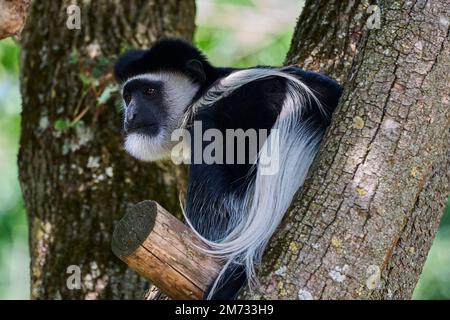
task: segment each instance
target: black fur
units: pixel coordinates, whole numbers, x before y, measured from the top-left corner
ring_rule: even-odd
[[[132,77],[140,74],[153,72],[162,70],[182,72],[196,81],[200,81],[190,71],[188,65],[191,60],[200,62],[205,75],[204,80],[199,82],[202,84],[201,93],[219,78],[229,73],[234,69],[228,68],[216,68],[212,67],[203,54],[199,50],[188,43],[180,39],[167,38],[159,40],[149,50],[133,50],[129,51],[120,57],[115,66],[114,73],[118,82],[122,83]]]
[[[228,227],[228,214],[221,200],[225,194],[239,199],[243,197],[245,189],[255,172],[250,172],[251,164],[207,164],[203,163],[190,165],[188,193],[186,208],[188,216],[196,228],[207,238],[215,241],[225,236]],[[223,98],[210,107],[201,110],[194,115],[194,120],[202,122],[203,131],[214,127],[224,133],[226,129],[271,129],[281,109],[286,90],[286,79],[273,77],[246,84],[227,97]],[[166,39],[158,42],[149,50],[132,51],[122,56],[117,63],[115,70],[116,78],[121,82],[135,75],[161,70],[180,71],[202,85],[194,100],[200,97],[214,82],[236,70],[231,68],[214,68],[198,49],[181,40]],[[322,114],[314,101],[306,109],[302,121],[308,121],[319,130],[324,130],[328,126],[332,113],[337,105],[342,89],[335,81],[319,73],[305,71],[294,66],[282,69],[303,81],[316,95],[326,112]],[[234,299],[247,278],[241,266],[233,265],[226,271],[227,275],[220,285],[220,289],[214,294],[213,299]],[[199,72],[197,63],[194,71],[186,69],[190,61],[199,61],[203,74]],[[271,68],[260,65],[256,68]],[[209,143],[204,142],[203,149]]]

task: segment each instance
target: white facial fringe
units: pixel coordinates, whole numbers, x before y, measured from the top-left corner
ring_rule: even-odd
[[[199,85],[192,82],[188,77],[176,72],[163,71],[159,72],[138,75],[130,78],[123,84],[122,89],[128,82],[138,79],[143,79],[153,81],[161,81],[163,84],[164,101],[168,107],[167,114],[167,118],[165,122],[161,124],[160,133],[156,136],[152,137],[142,134],[131,134],[126,137],[125,142],[125,148],[131,155],[142,161],[153,161],[168,157],[174,142],[171,141],[170,136],[175,129],[179,128],[182,122],[186,108],[189,106],[193,98],[199,89]],[[125,113],[127,107],[124,105]]]

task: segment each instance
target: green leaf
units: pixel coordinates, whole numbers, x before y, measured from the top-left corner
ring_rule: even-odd
[[[18,44],[11,38],[8,38],[0,41],[0,76],[3,72],[7,72],[13,74],[17,74],[19,70],[19,53],[20,49]]]
[[[109,59],[104,56],[100,56],[98,61],[98,65],[102,67],[106,67],[109,66]]]
[[[92,79],[91,77],[91,84],[95,87],[97,87],[100,83],[98,79]]]
[[[85,87],[93,86],[95,87],[99,85],[99,80],[91,77],[83,73],[81,73],[80,72],[79,77],[81,81]]]
[[[75,128],[80,126],[83,122],[81,119],[79,120],[70,122],[69,124],[69,128]]]
[[[65,119],[57,119],[54,124],[54,128],[57,130],[64,130],[71,127],[71,122],[69,120]]]
[[[95,78],[100,78],[102,76],[103,72],[99,67],[94,67],[92,71],[92,76]]]
[[[132,50],[137,48],[130,43],[123,43],[121,46],[120,50],[120,54],[122,54],[126,52],[127,51]]]
[[[106,86],[101,95],[97,99],[98,104],[101,104],[99,105],[106,103],[110,98],[112,93],[117,92],[119,88],[118,89],[118,85],[114,84],[108,84],[110,85]]]
[[[69,63],[70,65],[74,65],[78,63],[78,55],[77,51],[74,51],[70,54],[69,59]]]
[[[89,86],[91,84],[91,80],[88,76],[83,73],[81,73],[80,72],[79,77],[84,86]]]

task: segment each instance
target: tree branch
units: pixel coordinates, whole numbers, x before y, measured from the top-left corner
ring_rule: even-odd
[[[285,61],[285,65],[296,64],[307,70],[312,70],[325,73],[339,82],[344,83],[348,76],[354,59],[357,54],[360,43],[363,37],[365,24],[369,15],[367,11],[371,3],[376,1],[360,0],[349,1],[333,0],[307,0],[297,23],[292,40],[291,46]]]
[[[0,40],[11,36],[20,35],[25,23],[30,2],[30,0],[0,0]]]
[[[155,202],[151,201],[144,201],[129,208],[126,215],[122,218],[116,227],[113,236],[112,249],[114,253],[130,267],[154,284],[172,299],[201,299],[209,286],[217,276],[221,266],[220,263],[201,251],[198,247],[204,247],[200,239],[196,237],[192,230]]]

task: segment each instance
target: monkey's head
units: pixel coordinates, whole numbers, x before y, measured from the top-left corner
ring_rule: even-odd
[[[126,53],[119,58],[115,67],[115,75],[122,88],[122,94],[124,105],[124,119],[125,149],[133,156],[144,161],[151,161],[163,158],[170,154],[170,150],[175,142],[170,141],[172,132],[180,127],[186,111],[204,89],[209,86],[215,77],[215,70],[197,49],[184,41],[176,39],[165,39],[158,41],[150,50],[133,50]]]

